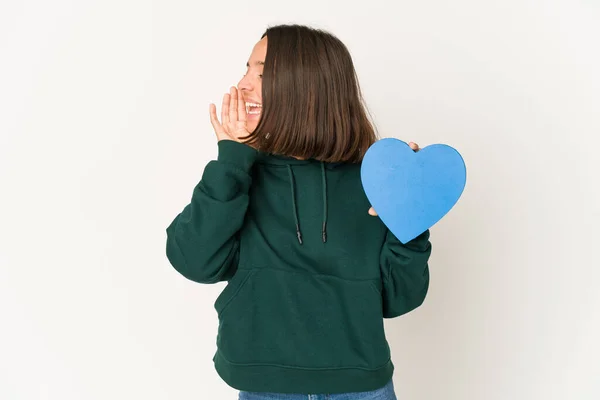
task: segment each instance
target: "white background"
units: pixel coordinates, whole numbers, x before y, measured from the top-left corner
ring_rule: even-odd
[[[218,320],[212,303],[225,284],[201,285],[186,280],[172,268],[165,257],[165,228],[188,201],[206,163],[216,156],[215,138],[208,119],[208,102],[219,104],[223,93],[240,79],[252,47],[269,24],[296,22],[327,29],[342,39],[351,50],[366,98],[381,136],[417,141],[421,146],[446,142],[459,150],[467,162],[468,180],[464,195],[451,213],[432,229],[431,287],[423,307],[403,317],[385,322],[396,368],[394,379],[399,400],[600,399],[600,188],[600,117],[600,5],[594,0],[534,1],[530,0],[385,2],[381,1],[212,1],[3,1],[0,6],[0,398],[4,400],[187,399],[235,399],[238,393],[221,381],[212,366]]]

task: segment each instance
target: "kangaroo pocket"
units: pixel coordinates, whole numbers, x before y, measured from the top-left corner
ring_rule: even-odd
[[[385,364],[389,358],[389,349],[384,332],[381,295],[371,281],[350,281],[332,277],[310,275],[279,270],[265,269],[241,270],[237,271],[215,303],[215,307],[219,315],[219,328],[217,344],[221,353],[229,362],[243,364],[266,364],[305,368],[330,368],[351,367],[375,369]]]

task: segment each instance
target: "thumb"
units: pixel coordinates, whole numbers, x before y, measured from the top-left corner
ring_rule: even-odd
[[[378,216],[378,215],[375,211],[373,207],[371,207],[368,212],[370,214],[368,215],[374,216]]]

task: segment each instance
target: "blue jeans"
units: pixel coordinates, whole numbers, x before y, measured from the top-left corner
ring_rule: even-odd
[[[257,392],[252,392],[240,391],[238,400],[397,400],[394,390],[393,381],[391,380],[383,387],[373,391],[336,394],[297,394],[279,393]]]

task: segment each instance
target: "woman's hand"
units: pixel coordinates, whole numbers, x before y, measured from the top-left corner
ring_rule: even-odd
[[[409,145],[415,152],[420,150],[420,148],[417,144],[413,142],[409,142]],[[374,207],[371,207],[368,212],[370,216],[376,216],[378,215],[373,208]]]
[[[218,141],[227,140],[242,142],[242,139],[250,134],[246,126],[246,109],[245,102],[240,91],[234,87],[230,87],[230,93],[224,94],[221,115],[221,123],[217,118],[215,105],[211,103],[209,106],[209,111],[211,122],[216,134]]]

